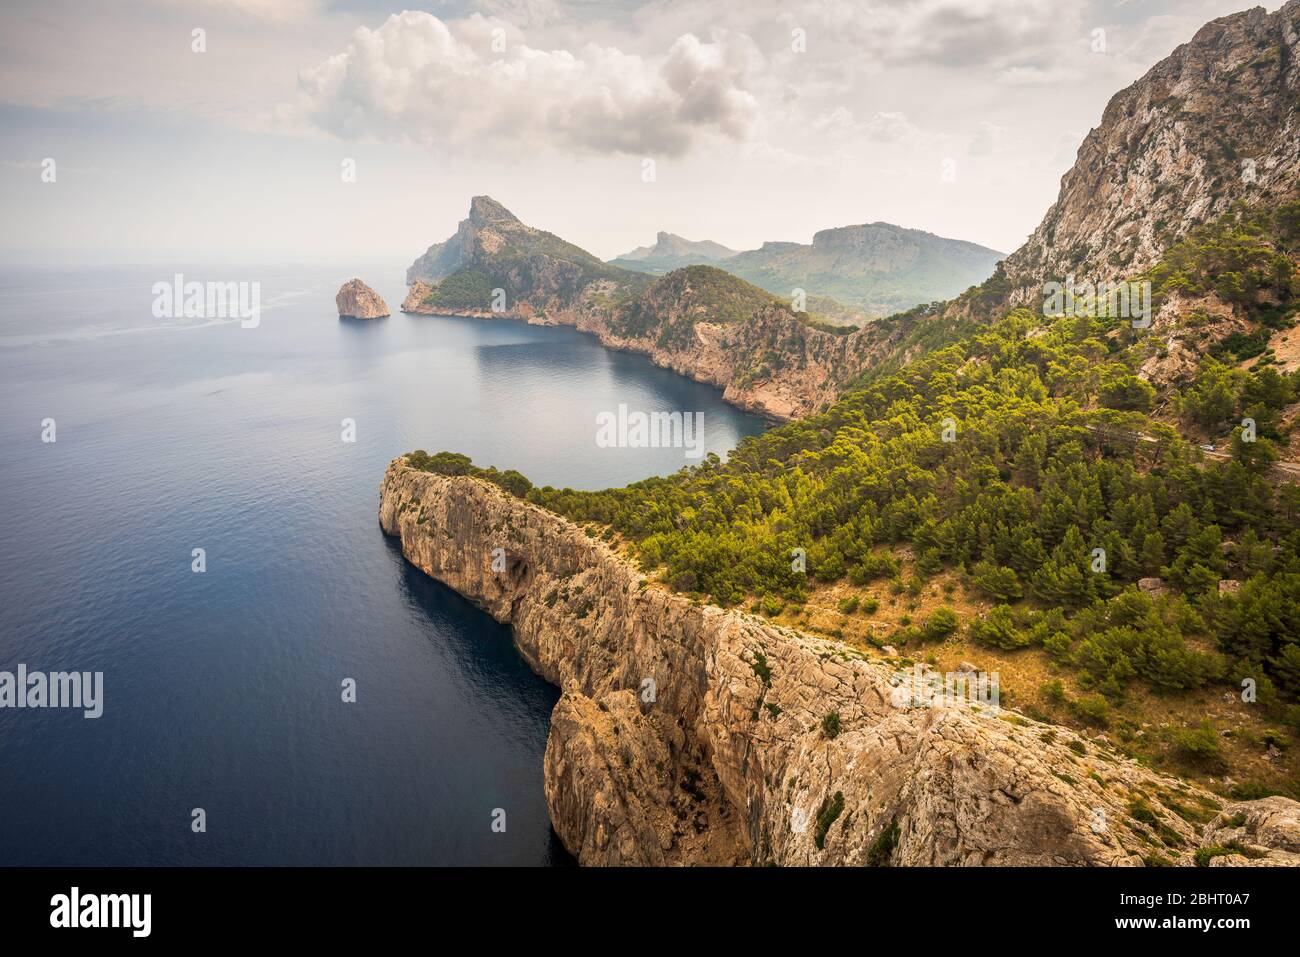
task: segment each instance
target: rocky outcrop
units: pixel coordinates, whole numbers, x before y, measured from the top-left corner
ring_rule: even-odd
[[[407,269],[407,282],[409,286],[418,280],[434,284],[473,261],[477,251],[476,247],[479,234],[487,231],[486,245],[490,248],[495,244],[497,230],[523,224],[507,209],[489,196],[476,196],[472,198],[468,216],[460,222],[456,233],[446,241],[432,245]]]
[[[424,304],[432,290],[431,284],[423,280],[416,280],[410,284],[407,295],[404,299],[401,308],[401,312],[417,314],[423,312],[427,314],[432,313],[432,310],[426,308]]]
[[[1270,797],[1255,801],[1234,803],[1228,806],[1210,823],[1202,838],[1201,846],[1214,851],[1214,856],[1203,854],[1209,866],[1225,867],[1258,866],[1300,866],[1300,803],[1281,797]]]
[[[963,704],[945,708],[904,706],[893,686],[898,665],[737,612],[700,604],[655,586],[607,545],[570,522],[477,478],[432,475],[395,460],[382,480],[379,519],[384,532],[399,537],[405,558],[513,626],[517,647],[535,671],[563,689],[552,719],[545,760],[545,790],[554,827],[567,848],[584,864],[1138,865],[1147,862],[1188,863],[1207,839],[1198,832],[1221,808],[1215,796],[1152,772],[1094,742],[1006,711]],[[1247,837],[1266,852],[1257,862],[1293,853],[1295,803],[1272,798],[1266,816],[1252,817],[1260,801],[1240,805],[1244,818],[1221,814],[1225,826],[1252,826]]]
[[[389,309],[383,299],[371,288],[359,279],[355,278],[343,284],[336,295],[336,303],[340,318],[375,319],[390,315]]]
[[[407,269],[407,284],[427,283],[426,295],[408,311],[444,313],[526,316],[563,311],[577,307],[588,295],[590,286],[599,282],[631,290],[647,283],[647,276],[609,266],[590,253],[546,231],[526,225],[490,196],[473,197],[468,216],[460,222],[456,234],[443,243],[433,245]]]
[[[1081,281],[1113,281],[1133,276],[1157,262],[1164,250],[1194,226],[1217,218],[1238,202],[1254,205],[1278,201],[1293,192],[1300,167],[1300,72],[1296,59],[1300,38],[1300,2],[1292,0],[1272,14],[1259,7],[1211,21],[1140,79],[1111,99],[1098,126],[1085,137],[1073,167],[1062,178],[1059,196],[1031,237],[1004,263],[1012,305],[1041,303],[1041,284],[1074,275]]]

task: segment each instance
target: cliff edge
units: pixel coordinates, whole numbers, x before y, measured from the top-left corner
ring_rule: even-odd
[[[545,789],[553,826],[567,848],[585,865],[750,864],[819,865],[1127,865],[1192,862],[1199,849],[1210,865],[1300,864],[1300,804],[1280,798],[1226,805],[1214,795],[1149,770],[1066,729],[1031,721],[1014,712],[964,705],[942,708],[897,706],[893,684],[902,662],[867,658],[853,649],[664,591],[585,529],[480,479],[420,472],[399,459],[391,462],[381,485],[380,524],[414,565],[513,626],[517,646],[532,668],[564,692],[553,713],[545,758]]]

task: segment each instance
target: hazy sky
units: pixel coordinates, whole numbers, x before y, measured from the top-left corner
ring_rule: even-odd
[[[748,249],[766,240],[808,241],[818,228],[882,220],[1011,251],[1036,226],[1106,101],[1211,19],[1246,7],[1238,0],[664,0],[469,0],[410,7],[378,0],[7,0],[0,14],[0,262],[314,262],[403,265],[453,231],[473,194],[489,193],[523,218],[607,258],[652,241],[659,229]],[[54,159],[55,182],[42,182],[44,160]],[[355,161],[356,182],[343,181],[346,160]],[[655,182],[643,182],[645,160],[654,160]],[[194,30],[202,30],[206,49],[195,53]]]

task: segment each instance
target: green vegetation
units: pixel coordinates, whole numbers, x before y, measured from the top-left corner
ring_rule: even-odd
[[[1005,601],[972,629],[973,639],[1004,650],[1040,645],[1078,672],[1085,685],[1115,696],[1136,679],[1170,690],[1192,688],[1239,674],[1257,676],[1262,698],[1277,692],[1292,700],[1300,690],[1295,644],[1300,643],[1300,498],[1290,486],[1276,486],[1253,461],[1202,462],[1197,451],[1167,427],[1137,412],[1087,408],[1105,371],[1102,321],[1063,320],[1032,339],[1033,316],[1019,312],[849,394],[828,411],[746,440],[725,465],[712,457],[695,469],[599,493],[535,488],[530,499],[584,522],[608,523],[635,544],[642,561],[675,587],[729,606],[753,594],[778,603],[803,601],[815,581],[866,583],[898,567],[884,550],[904,546],[967,579],[980,591]],[[1178,593],[1154,596],[1137,591],[1137,579],[1152,574],[1165,576]],[[788,556],[795,547],[807,550],[807,576],[793,569]],[[1236,596],[1216,590],[1221,577],[1245,582]],[[938,637],[942,620],[916,637]],[[1096,548],[1105,553],[1104,571],[1096,570]],[[945,425],[953,426],[955,442],[943,441]],[[1198,650],[1208,640],[1221,654]]]
[[[745,440],[725,464],[712,455],[695,468],[606,491],[535,488],[518,494],[580,522],[607,526],[632,545],[643,567],[674,589],[726,606],[741,604],[775,618],[824,583],[863,586],[883,579],[902,601],[921,594],[937,574],[996,604],[982,617],[962,622],[949,607],[900,628],[895,644],[940,642],[957,633],[1002,652],[1038,647],[1087,694],[1058,701],[1080,722],[1107,728],[1113,707],[1135,688],[1173,694],[1215,685],[1240,691],[1242,679],[1254,680],[1263,712],[1300,726],[1300,489],[1268,474],[1282,435],[1279,412],[1300,394],[1300,380],[1265,365],[1246,372],[1208,355],[1172,410],[1189,421],[1218,426],[1246,413],[1259,423],[1259,442],[1235,441],[1227,459],[1211,459],[1150,413],[1155,395],[1136,374],[1151,345],[1149,334],[1118,318],[1043,318],[1023,309],[983,322],[946,318],[930,307],[879,324],[903,324],[916,359],[874,368],[830,409]],[[1268,322],[1288,322],[1294,280],[1285,251],[1300,237],[1300,204],[1265,213],[1237,213],[1221,224],[1195,232],[1151,272],[1158,300],[1177,290],[1219,292]],[[758,300],[734,295],[734,280],[709,267],[693,267],[656,282],[691,284],[690,296],[723,297],[722,321],[740,321]],[[1192,729],[1171,741],[1180,759],[1208,770],[1222,759],[1212,730]],[[669,339],[687,335],[701,314],[688,309],[661,329]],[[875,610],[875,600],[848,598],[838,611]],[[1160,576],[1165,588],[1149,593],[1137,581]],[[789,558],[795,548],[806,553],[806,575]],[[632,309],[624,317],[631,330],[645,318]],[[1219,590],[1222,579],[1239,581],[1241,587]],[[906,577],[899,556],[913,555]]]
[[[525,476],[514,470],[498,471],[495,467],[481,468],[473,465],[469,457],[457,453],[441,452],[431,455],[423,450],[417,450],[406,455],[407,464],[422,471],[451,476],[471,476],[483,479],[499,486],[514,495],[522,497],[533,488],[532,484]]]
[[[836,791],[833,798],[829,797],[824,799],[817,815],[814,837],[815,846],[820,850],[824,848],[824,843],[826,835],[830,827],[843,811],[845,802],[843,792]]]
[[[1300,202],[1288,202],[1273,208],[1237,208],[1213,222],[1191,230],[1184,239],[1167,250],[1160,263],[1145,276],[1152,281],[1154,303],[1159,304],[1175,291],[1191,296],[1201,296],[1211,292],[1262,320],[1278,317],[1279,311],[1266,303],[1288,300],[1300,293],[1300,281],[1290,254],[1300,250]]]
[[[494,286],[487,270],[477,267],[465,267],[447,276],[424,297],[423,304],[432,308],[442,308],[450,310],[478,310],[487,311],[492,306],[492,290]]]
[[[889,825],[883,828],[868,850],[866,862],[868,866],[878,867],[889,866],[900,835],[900,831],[896,819],[892,817]]]
[[[1212,770],[1221,770],[1223,766],[1222,754],[1218,734],[1207,720],[1196,728],[1178,732],[1175,736],[1175,752],[1190,763],[1207,767]]]
[[[1238,841],[1231,841],[1221,845],[1208,845],[1198,849],[1194,855],[1194,864],[1198,867],[1210,867],[1210,861],[1216,857],[1235,855],[1239,855],[1247,857],[1260,857],[1259,851],[1253,853]]]

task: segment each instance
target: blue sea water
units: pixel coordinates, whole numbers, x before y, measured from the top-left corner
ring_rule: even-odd
[[[271,864],[543,864],[569,861],[549,826],[542,787],[542,754],[556,690],[528,671],[505,628],[407,564],[377,525],[378,486],[389,459],[412,448],[461,450],[483,465],[517,468],[538,483],[599,489],[688,465],[683,450],[596,448],[596,414],[617,409],[702,411],[706,449],[723,454],[764,422],[724,405],[718,393],[567,329],[530,327],[516,322],[404,316],[369,322],[338,320],[332,296],[348,273],[327,268],[125,268],[0,271],[0,669],[103,671],[104,716],[88,721],[79,711],[0,709],[0,865]],[[154,319],[152,286],[179,270],[190,280],[258,280],[263,307],[260,324]],[[399,273],[361,274],[395,309],[405,292]],[[344,417],[356,420],[356,443],[340,440]],[[356,680],[357,702],[342,702],[344,678]],[[206,572],[190,570],[195,547],[206,550]],[[56,442],[40,440],[46,418],[55,419]],[[206,832],[190,827],[196,807],[206,812]],[[491,828],[496,809],[505,811],[505,833]]]

